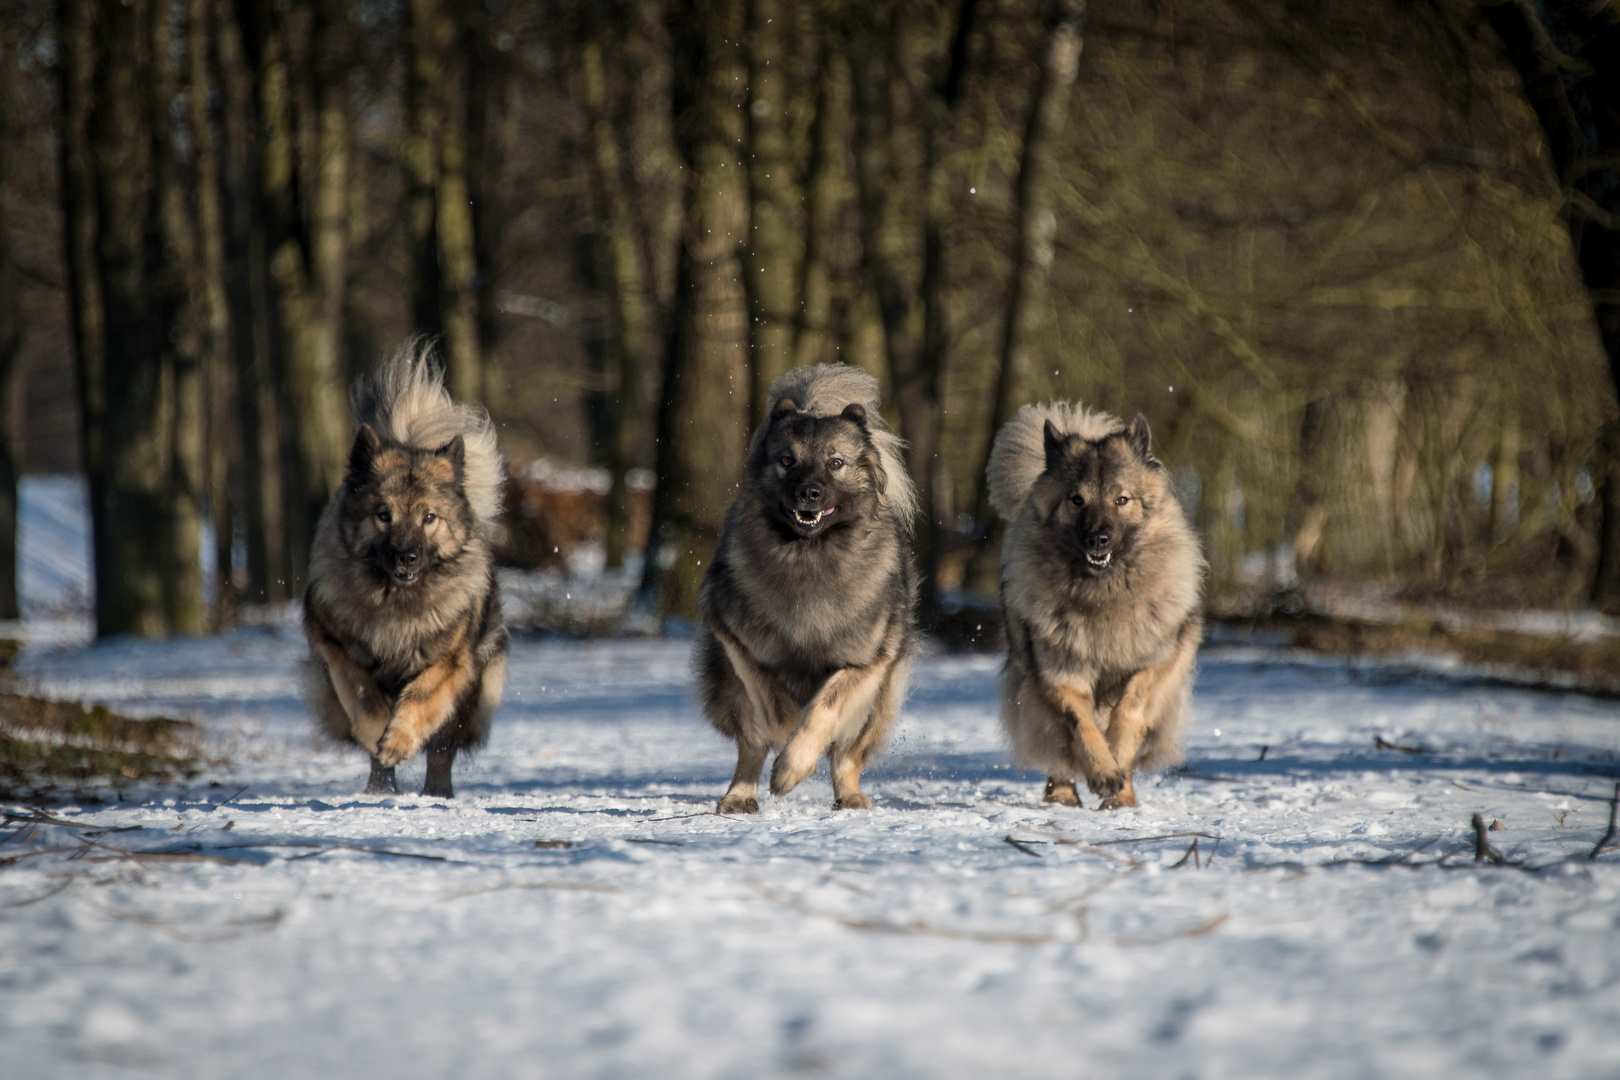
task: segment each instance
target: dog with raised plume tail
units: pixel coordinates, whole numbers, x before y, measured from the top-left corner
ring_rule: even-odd
[[[988,472],[992,505],[1010,523],[1002,553],[1001,598],[1008,652],[1001,685],[1001,716],[1017,761],[1047,771],[1046,800],[1079,806],[1077,774],[1107,809],[1135,806],[1134,774],[1179,762],[1202,626],[1201,593],[1205,562],[1165,469],[1152,453],[1149,425],[1140,413],[1128,426],[1109,414],[1064,403],[1025,406],[996,436]]]
[[[305,671],[305,701],[324,735],[364,748],[372,758],[366,793],[396,793],[396,766],[426,750],[427,764],[423,795],[453,797],[452,768],[458,752],[485,743],[506,680],[508,637],[502,621],[489,534],[499,510],[503,473],[493,427],[483,410],[452,402],[424,343],[412,342],[356,387],[350,399],[358,427],[344,479],[319,520],[313,544],[303,614],[311,655]]]
[[[776,750],[769,790],[782,796],[815,772],[822,755],[829,760],[835,809],[869,808],[859,776],[893,722],[903,698],[916,645],[916,580],[909,550],[917,497],[901,460],[902,442],[883,426],[874,378],[843,364],[798,368],[777,379],[768,393],[767,420],[751,437],[743,489],[731,509],[699,595],[702,631],[694,653],[695,674],[705,712],[716,728],[737,743],[737,765],[729,787],[717,806],[720,812],[758,812],[757,788],[768,753]]]

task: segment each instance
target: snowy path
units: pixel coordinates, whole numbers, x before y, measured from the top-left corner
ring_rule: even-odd
[[[1141,784],[1142,808],[1108,815],[1042,806],[1039,777],[1009,768],[994,716],[994,657],[939,657],[924,662],[894,743],[868,776],[873,812],[833,814],[825,773],[751,819],[708,815],[734,764],[726,744],[702,725],[685,687],[686,642],[516,643],[512,686],[491,747],[457,774],[458,800],[360,798],[361,758],[309,745],[290,670],[300,642],[281,629],[180,645],[121,644],[25,657],[24,670],[41,689],[138,711],[204,716],[235,761],[154,802],[51,807],[60,818],[129,830],[99,837],[113,848],[206,856],[134,862],[114,852],[39,854],[0,869],[0,1077],[762,1077],[1620,1077],[1620,851],[1590,861],[1620,769],[1620,704],[1404,675],[1387,668],[1229,652],[1204,657],[1185,773]],[[1468,818],[1476,811],[1507,826],[1489,837],[1519,867],[1475,867]],[[75,845],[76,830],[47,826],[0,848],[0,856]],[[1403,856],[1412,866],[1342,862]],[[1377,750],[1377,737],[1425,753]]]

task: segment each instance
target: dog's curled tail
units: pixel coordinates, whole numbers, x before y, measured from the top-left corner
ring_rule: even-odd
[[[487,526],[500,516],[504,476],[495,428],[483,407],[455,402],[444,387],[442,367],[435,359],[433,339],[418,336],[406,341],[373,375],[358,381],[351,392],[351,407],[356,425],[367,424],[383,439],[418,450],[437,450],[461,435],[465,445],[463,487],[474,514]]]
[[[884,474],[885,498],[901,527],[909,531],[914,528],[918,507],[916,490],[904,461],[905,441],[888,429],[880,411],[880,389],[876,378],[860,368],[844,364],[822,364],[795,368],[775,379],[768,392],[766,414],[770,415],[781,400],[792,400],[800,411],[819,416],[836,416],[851,404],[860,404],[866,410],[868,433],[878,453],[880,466]],[[751,454],[764,437],[766,425],[762,425],[754,434],[750,447]]]
[[[1063,402],[1024,405],[996,436],[987,469],[990,502],[1007,522],[1017,518],[1034,484],[1046,467],[1044,428],[1048,420],[1062,434],[1079,436],[1089,441],[1095,441],[1125,430],[1125,425],[1116,417],[1106,412],[1089,410],[1082,405]]]

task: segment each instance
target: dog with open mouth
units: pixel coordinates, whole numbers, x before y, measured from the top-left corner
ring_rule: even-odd
[[[1081,775],[1104,809],[1135,806],[1134,773],[1178,763],[1190,702],[1196,653],[1202,634],[1201,595],[1205,561],[1165,469],[1152,453],[1148,421],[1139,413],[1128,426],[1109,414],[1065,403],[1026,405],[996,436],[988,472],[992,505],[1010,523],[1002,551],[1001,598],[1008,653],[1001,684],[1001,716],[1017,761],[1047,770],[1046,800],[1080,806],[1075,777]]]
[[[861,772],[899,711],[916,645],[916,581],[909,550],[917,498],[900,458],[902,443],[883,426],[876,380],[856,367],[820,365],[792,370],[775,381],[768,395],[768,418],[751,439],[743,488],[731,509],[700,593],[701,634],[694,652],[695,677],[706,714],[717,729],[737,744],[738,760],[732,781],[718,805],[719,812],[758,812],[757,787],[769,751],[777,751],[769,782],[772,794],[784,795],[813,773],[824,754],[829,760],[836,809],[870,807],[859,783]]]

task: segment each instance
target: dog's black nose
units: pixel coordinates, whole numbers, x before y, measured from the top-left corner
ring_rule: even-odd
[[[407,550],[399,553],[397,557],[401,565],[408,567],[416,565],[419,560],[420,556],[419,552],[415,550]]]
[[[800,485],[797,491],[797,498],[802,502],[813,502],[817,501],[821,498],[822,490],[819,485],[811,484]]]
[[[1109,546],[1111,537],[1106,531],[1089,534],[1085,539],[1084,545],[1087,551],[1096,552],[1105,551]]]

